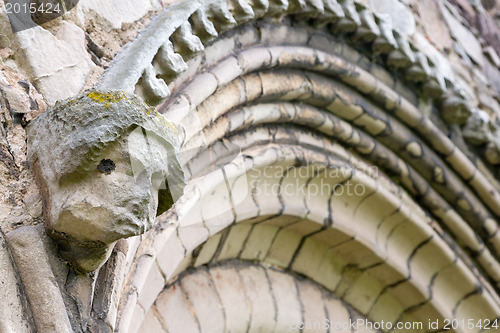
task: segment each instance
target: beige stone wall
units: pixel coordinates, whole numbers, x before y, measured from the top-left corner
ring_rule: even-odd
[[[500,157],[500,34],[498,26],[499,5],[491,1],[371,0],[359,1],[381,17],[389,17],[394,29],[409,39],[420,56],[409,70],[386,68],[387,53],[377,56],[363,44],[373,27],[369,15],[360,17],[361,28],[341,41],[324,38],[327,28],[302,25],[285,17],[249,25],[200,46],[200,39],[187,30],[179,30],[173,38],[178,62],[189,68],[178,77],[168,74],[171,97],[159,109],[181,126],[180,138],[185,148],[199,148],[227,136],[246,151],[247,160],[234,162],[228,172],[197,181],[205,166],[203,158],[193,159],[187,167],[193,180],[177,211],[160,216],[156,229],[146,235],[119,242],[106,266],[94,275],[77,275],[58,256],[50,239],[43,233],[42,199],[26,157],[26,125],[46,108],[96,85],[115,57],[156,16],[175,1],[128,1],[82,0],[71,12],[45,25],[12,34],[5,14],[0,15],[1,72],[0,77],[0,215],[1,241],[10,249],[0,253],[0,262],[6,265],[0,276],[9,286],[0,295],[15,301],[14,309],[31,308],[33,315],[15,311],[7,319],[1,310],[0,320],[26,332],[36,326],[39,331],[183,331],[175,325],[192,325],[194,332],[220,326],[220,331],[246,323],[250,326],[285,325],[280,316],[294,310],[301,319],[315,321],[317,303],[324,302],[325,317],[331,310],[345,315],[339,321],[366,316],[374,319],[411,320],[449,316],[498,316],[499,251],[497,199]],[[253,168],[288,167],[304,162],[362,170],[349,178],[370,190],[361,196],[341,198],[332,206],[339,218],[332,230],[325,223],[334,216],[328,197],[307,198],[299,195],[249,196],[239,203],[233,191],[250,159]],[[411,84],[433,75],[437,84],[451,82],[461,100],[433,100]],[[262,190],[263,182],[283,184],[288,181],[308,184],[326,179],[333,185],[346,179],[322,178],[309,169],[308,177],[293,179],[284,174],[255,181],[246,189],[250,194]],[[317,68],[316,58],[343,67],[346,59],[357,66],[334,83],[308,71]],[[389,92],[395,91],[406,99],[397,120],[385,119],[383,108],[374,105],[385,97],[388,108],[400,101]],[[387,170],[397,173],[397,186],[389,176],[369,173],[372,163],[388,160]],[[294,285],[299,293],[285,312],[277,305],[287,297],[281,282]],[[251,308],[269,305],[269,294],[273,295],[274,306],[247,314],[247,309],[233,309],[231,297],[239,298]],[[467,118],[457,113],[465,99],[477,122],[464,123]],[[226,20],[214,14],[217,30],[229,30]],[[332,89],[342,92],[346,99],[329,100]],[[412,129],[430,141],[427,146],[413,137]],[[286,1],[269,1],[278,14]],[[280,125],[287,122],[304,127],[291,131]],[[227,290],[220,281],[241,279]],[[372,140],[389,127],[397,130],[384,137]],[[360,109],[358,96],[364,94],[369,100]],[[447,151],[444,167],[436,153]],[[334,143],[320,138],[318,133],[335,137]],[[323,287],[294,277],[299,273]],[[415,170],[433,170],[429,174],[415,175]],[[234,12],[239,8],[237,0],[229,2]],[[254,261],[255,266],[245,266],[238,261]],[[422,113],[431,120],[417,122]],[[51,322],[51,310],[60,314]],[[293,67],[274,71],[276,65]],[[214,302],[221,311],[211,313]],[[282,271],[262,267],[268,265],[279,267]],[[263,123],[272,123],[269,128],[258,127]],[[177,324],[177,315],[187,320]],[[270,289],[249,288],[253,284]],[[352,220],[363,222],[353,228]],[[220,9],[214,0],[213,12]],[[331,111],[327,117],[319,109]],[[360,117],[343,118],[355,113]],[[22,292],[17,285],[28,286]]]
[[[24,126],[38,113],[59,100],[71,97],[95,84],[120,48],[132,39],[161,9],[171,3],[155,1],[108,3],[97,1],[80,1],[77,7],[62,17],[39,27],[24,31],[15,36],[11,32],[7,17],[2,13],[2,94],[3,100],[2,167],[3,173],[1,218],[3,227],[7,232],[17,225],[38,223],[40,219],[40,199],[31,177],[25,166]],[[467,97],[479,108],[486,111],[495,121],[500,113],[498,98],[500,93],[499,70],[500,61],[497,53],[500,40],[497,26],[493,24],[497,9],[486,2],[486,8],[469,5],[469,1],[453,1],[444,5],[431,1],[366,1],[366,5],[372,6],[376,11],[406,18],[393,21],[409,33],[416,33],[416,44],[428,55],[443,63],[441,67],[445,73],[453,73]]]
[[[41,26],[13,34],[3,6],[0,14],[1,50],[2,67],[1,72],[2,109],[1,156],[1,192],[0,218],[2,229],[7,232],[21,225],[37,224],[41,222],[41,199],[33,178],[26,164],[26,142],[25,126],[38,114],[57,101],[72,97],[95,84],[117,52],[139,32],[162,7],[168,5],[169,1],[132,1],[111,3],[107,1],[80,1],[78,5],[65,15]]]

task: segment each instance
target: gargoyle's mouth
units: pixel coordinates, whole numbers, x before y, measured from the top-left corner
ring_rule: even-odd
[[[100,267],[101,265],[106,259],[109,253],[112,248],[111,244],[105,244],[99,241],[84,241],[78,240],[64,233],[53,230],[49,230],[49,235],[56,241],[61,257],[68,261],[71,266],[76,270],[82,273],[90,272]]]

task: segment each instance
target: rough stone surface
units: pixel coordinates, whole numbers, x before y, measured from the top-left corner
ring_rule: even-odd
[[[7,332],[34,332],[34,327],[31,322],[32,320],[29,316],[29,312],[25,310],[27,305],[26,303],[25,296],[20,288],[17,274],[10,254],[7,248],[6,242],[2,233],[0,233],[0,298],[2,301],[0,304],[0,330]]]
[[[85,34],[83,30],[73,23],[67,22],[62,22],[57,35],[53,35],[49,32],[40,27],[36,27],[22,31],[18,33],[20,45],[23,49],[26,63],[29,64],[29,69],[37,83],[37,87],[49,103],[53,105],[56,101],[71,97],[79,93],[83,88],[87,78],[95,66],[85,48]]]
[[[39,184],[44,194],[44,214],[48,231],[59,242],[61,254],[73,263],[77,269],[87,272],[96,269],[109,254],[109,246],[119,239],[143,233],[153,226],[157,208],[164,209],[169,208],[173,200],[182,194],[184,183],[183,175],[177,160],[178,148],[175,127],[160,115],[149,109],[138,100],[119,92],[102,93],[97,91],[90,91],[76,98],[63,102],[36,119],[30,127],[29,139],[31,164],[36,171]],[[163,196],[168,186],[170,198]]]
[[[191,297],[180,290],[185,283],[190,284],[194,281],[200,281],[207,292],[199,291],[203,294],[195,297],[193,307],[198,308],[200,301],[217,306],[220,298],[225,316],[217,321],[217,325],[222,325],[223,332],[262,332],[266,331],[287,332],[322,332],[329,331],[324,320],[330,320],[330,329],[340,332],[379,332],[375,330],[370,330],[365,324],[364,317],[343,302],[312,282],[302,279],[294,274],[273,269],[260,267],[254,264],[230,261],[223,264],[210,267],[211,280],[217,288],[217,295],[205,284],[206,272],[203,267],[190,272],[165,290],[157,301],[156,309],[164,320],[164,327],[170,332],[183,332],[189,328],[191,332],[212,332],[216,326],[202,317],[213,315],[216,308],[197,309],[196,313],[202,318],[193,323],[193,314],[187,305],[192,303]],[[150,314],[151,321],[142,323],[144,327],[160,327],[158,321]],[[356,326],[352,331],[349,327],[349,322],[361,319],[363,323]],[[180,306],[174,308],[175,303]]]
[[[408,36],[412,35],[415,31],[415,19],[412,14],[409,8],[404,4],[397,0],[369,0],[368,2],[371,9],[376,13],[389,14],[393,27],[397,30],[403,35]]]
[[[12,231],[6,235],[7,241],[22,282],[26,292],[27,297],[33,312],[33,316],[37,332],[72,332],[72,328],[66,311],[66,307],[49,263],[47,254],[40,236],[34,227],[27,226]]]
[[[448,25],[451,33],[461,46],[465,49],[467,53],[477,64],[482,65],[484,60],[483,57],[481,44],[474,35],[474,34],[465,28],[453,15],[444,5],[441,5],[440,8],[444,18]]]
[[[1,176],[0,187],[0,227],[7,232],[20,225],[34,224],[41,222],[41,199],[39,191],[35,185],[33,175],[28,167],[26,155],[26,139],[25,126],[37,115],[45,110],[46,104],[43,98],[29,81],[24,80],[22,75],[10,68],[2,66],[0,74],[0,120],[1,124],[0,129],[0,172]]]
[[[439,9],[439,1],[427,0],[423,0],[413,3],[419,14],[417,18],[422,26],[422,29],[426,32],[425,36],[432,42],[433,46],[441,50],[448,49],[452,47],[452,42],[449,29]]]
[[[117,29],[122,28],[122,25],[126,23],[130,24],[140,19],[151,11],[161,8],[161,2],[153,0],[149,1],[139,1],[129,0],[125,1],[119,0],[108,1],[102,0],[83,0],[85,1],[80,1],[77,14],[81,16],[85,19],[85,15],[88,15],[91,11],[106,21],[112,28]],[[174,2],[172,1],[166,1],[165,5]]]
[[[180,126],[180,141],[203,154],[188,156],[191,175],[204,175],[207,150],[217,158],[227,157],[220,146],[238,144],[244,162],[197,183],[149,232],[130,241],[130,248],[115,251],[109,264],[90,274],[78,275],[45,246],[45,265],[30,270],[43,283],[53,283],[49,300],[58,314],[67,313],[73,327],[99,332],[144,330],[189,332],[270,327],[289,332],[291,318],[315,320],[323,316],[340,321],[361,318],[345,302],[375,321],[426,321],[446,315],[452,318],[498,317],[500,278],[499,196],[498,167],[500,161],[498,39],[498,6],[489,1],[445,0],[276,1],[258,0],[184,1],[181,15],[162,15],[165,24],[154,25],[117,56],[108,74],[118,69],[128,73],[105,78],[152,103],[173,94],[163,108]],[[123,1],[81,0],[76,9],[42,27],[14,37],[0,13],[1,100],[0,155],[0,221],[3,231],[43,222],[57,239],[55,228],[84,237],[85,243],[59,235],[60,253],[91,251],[95,261],[75,261],[87,271],[100,265],[96,252],[104,256],[116,238],[144,232],[155,216],[146,203],[137,199],[151,188],[161,187],[161,181],[133,177],[129,183],[116,176],[125,169],[128,177],[145,169],[139,164],[119,164],[131,156],[146,163],[164,159],[164,153],[151,137],[134,131],[132,145],[109,132],[110,144],[88,159],[95,162],[68,176],[59,174],[82,166],[78,154],[64,155],[61,148],[67,143],[83,156],[90,152],[82,148],[96,136],[79,135],[80,121],[66,117],[71,133],[67,141],[50,139],[42,152],[55,172],[42,175],[41,163],[27,166],[25,127],[48,104],[60,98],[73,96],[98,81],[118,52],[161,8],[176,1],[130,0]],[[42,218],[42,196],[52,211],[69,196],[67,213],[87,222],[101,221],[96,229],[77,227],[70,220]],[[142,215],[141,227],[123,228],[124,219],[114,219],[100,209],[104,206],[123,206],[124,210],[112,209],[110,215]],[[344,175],[327,177],[312,165],[350,171]],[[3,248],[23,259],[31,248],[13,244]],[[328,292],[292,274],[296,271],[328,288]],[[294,177],[289,167],[306,164],[305,175]],[[353,186],[366,190],[360,195],[339,195]],[[43,191],[41,196],[31,173],[36,167]],[[48,121],[49,138],[59,130]],[[16,314],[8,319],[0,312],[0,321],[14,323]],[[234,258],[253,261],[251,270],[247,263],[233,263]],[[180,287],[191,276],[188,294]],[[61,308],[56,288],[60,288],[65,308]],[[269,268],[269,264],[282,266],[286,273]],[[154,191],[146,196],[149,203],[156,201]],[[26,268],[22,261],[18,272],[22,279]],[[156,167],[164,179],[165,165]],[[17,288],[9,281],[8,295]],[[131,61],[120,62],[128,51]],[[164,277],[170,283],[162,293]],[[312,196],[314,187],[324,192]]]

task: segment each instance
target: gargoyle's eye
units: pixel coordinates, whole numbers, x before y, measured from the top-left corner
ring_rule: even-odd
[[[115,170],[116,168],[116,166],[114,162],[110,159],[102,159],[99,164],[98,163],[97,169],[103,173],[109,174]]]

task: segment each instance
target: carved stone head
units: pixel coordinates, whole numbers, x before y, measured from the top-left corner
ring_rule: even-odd
[[[80,271],[88,272],[96,269],[106,260],[113,244],[119,239],[141,234],[152,228],[156,216],[170,207],[182,193],[184,185],[184,176],[178,161],[178,145],[176,127],[138,99],[121,92],[108,92],[88,91],[80,96],[57,104],[34,120],[28,131],[29,158],[42,192],[47,232],[57,241],[61,255]]]

